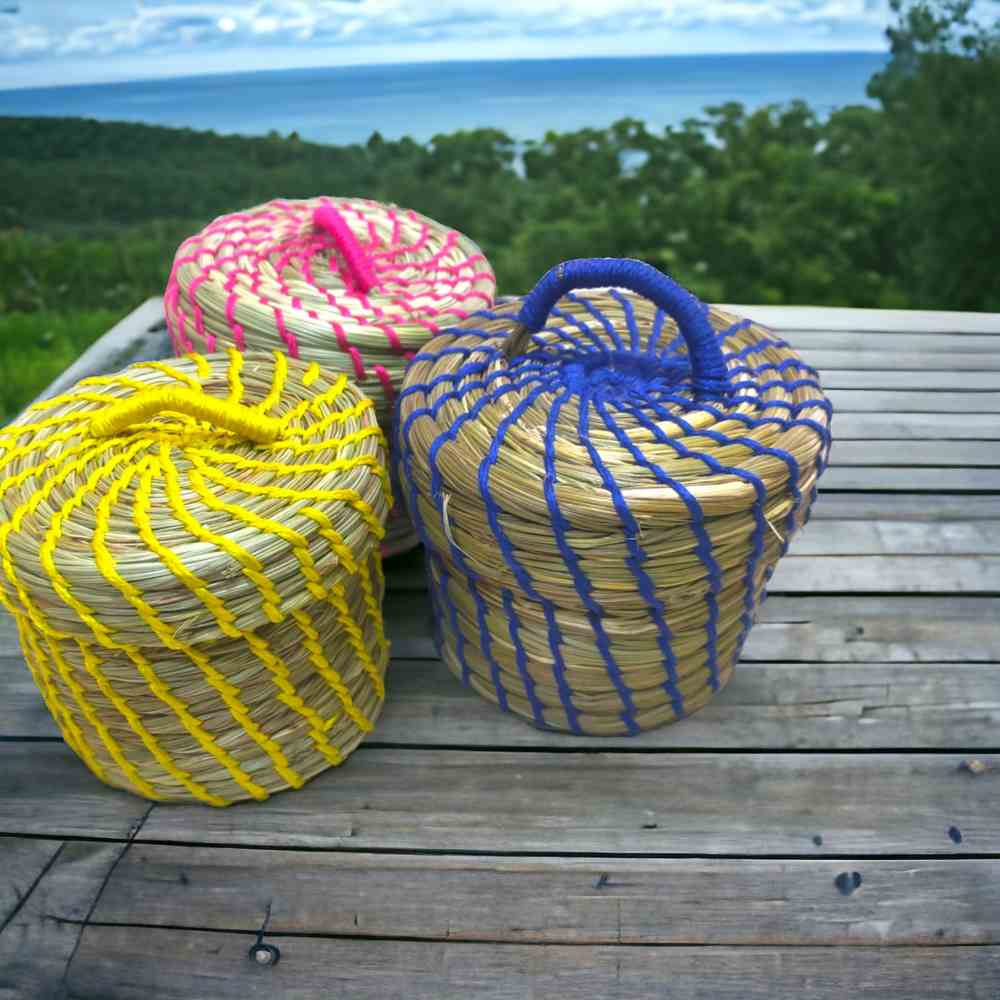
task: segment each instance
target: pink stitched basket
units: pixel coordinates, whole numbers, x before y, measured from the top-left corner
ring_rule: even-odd
[[[348,373],[374,402],[378,419],[389,437],[393,405],[408,362],[427,340],[470,314],[493,303],[496,285],[492,268],[473,240],[413,211],[365,199],[320,197],[301,201],[279,200],[218,218],[179,246],[165,294],[166,319],[176,353],[212,352],[233,346],[240,350],[283,350],[293,357],[317,362],[326,370]],[[389,521],[385,554],[404,551],[417,543],[408,518],[397,510]]]

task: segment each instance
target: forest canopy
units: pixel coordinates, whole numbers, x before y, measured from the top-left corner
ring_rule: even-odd
[[[522,294],[553,263],[576,256],[632,256],[651,262],[712,301],[1000,311],[1000,27],[975,19],[971,0],[893,0],[890,62],[868,85],[877,106],[850,106],[822,118],[800,101],[748,110],[735,102],[705,109],[703,116],[657,132],[632,119],[521,144],[493,128],[442,135],[425,144],[373,134],[365,145],[325,146],[278,134],[255,138],[82,119],[0,118],[0,408],[9,416],[109,321],[162,291],[177,243],[215,216],[281,196],[359,195],[409,206],[470,234],[483,247],[497,270],[501,293]]]

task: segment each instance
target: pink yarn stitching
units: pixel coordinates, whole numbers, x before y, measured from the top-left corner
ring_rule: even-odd
[[[309,287],[311,297],[346,321],[366,323],[384,333],[388,349],[410,359],[415,353],[404,349],[399,324],[426,329],[428,337],[438,334],[443,319],[466,316],[469,305],[492,303],[493,274],[481,253],[457,263],[443,262],[460,241],[460,234],[450,230],[434,253],[419,260],[410,259],[425,250],[431,238],[431,227],[412,210],[401,211],[371,201],[322,199],[318,201],[361,223],[369,234],[365,254],[376,273],[380,294],[377,300],[353,286],[343,256],[326,233],[313,229],[313,213],[318,202],[290,202],[280,198],[257,210],[221,216],[181,244],[175,259],[165,298],[165,312],[176,351],[196,350],[196,344],[187,333],[189,317],[208,351],[216,349],[218,337],[197,300],[197,289],[214,274],[225,275],[221,287],[227,294],[224,318],[237,348],[246,349],[246,332],[236,315],[240,294],[249,294],[273,313],[276,332],[292,357],[300,356],[300,345],[285,311],[270,297],[277,288],[296,312],[322,323],[324,316],[298,293],[293,295],[289,283],[292,277]],[[339,349],[349,356],[358,380],[368,378],[360,350],[349,342],[343,325],[330,321]],[[333,289],[316,281],[313,257],[323,257],[327,271],[344,285]],[[371,366],[389,401],[395,394],[389,374],[382,365]],[[180,271],[198,270],[185,291],[190,317],[181,300]],[[380,214],[391,227],[387,243],[382,240],[373,218]],[[418,227],[414,241],[401,244],[404,224]]]

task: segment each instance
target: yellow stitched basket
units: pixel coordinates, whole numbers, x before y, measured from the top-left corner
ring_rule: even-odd
[[[25,660],[67,743],[102,781],[154,800],[196,800],[217,806],[300,785],[319,772],[344,760],[371,728],[381,709],[388,652],[381,617],[383,586],[378,549],[390,500],[384,440],[370,401],[343,376],[287,358],[286,354],[232,353],[136,365],[115,376],[86,379],[63,397],[36,404],[0,434],[0,549],[3,602],[17,619]]]

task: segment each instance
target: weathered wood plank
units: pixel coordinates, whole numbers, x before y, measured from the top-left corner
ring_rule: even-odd
[[[665,726],[637,736],[583,741],[596,748],[813,749],[950,748],[995,746],[1000,713],[1000,672],[994,664],[835,664],[783,664],[741,662],[727,688],[700,711],[679,724]],[[575,748],[581,742],[561,734],[542,732],[503,712],[460,684],[440,661],[394,660],[389,675],[390,698],[378,728],[369,739],[381,745]]]
[[[826,621],[855,621],[868,623],[873,619],[897,621],[946,622],[1000,622],[1000,598],[989,597],[897,595],[836,596],[818,595],[784,596],[771,594],[759,610],[758,619],[765,622],[800,622],[818,619]],[[831,615],[831,601],[834,609]]]
[[[1000,467],[1000,441],[950,440],[928,440],[914,441],[902,449],[897,442],[870,440],[837,440],[832,445],[830,467],[874,466],[908,467],[921,466],[983,468]]]
[[[820,853],[925,854],[1000,853],[1000,799],[990,792],[1000,773],[996,769],[977,779],[959,769],[964,757],[946,754],[807,754],[584,753],[385,750],[362,746],[343,767],[322,775],[298,793],[277,796],[266,803],[214,811],[196,806],[155,807],[138,835],[140,839],[247,845],[545,852],[780,855],[800,853],[802,841],[820,832],[826,845]],[[148,806],[144,801],[102,787],[62,744],[6,744],[0,757],[0,832],[68,837],[83,835],[123,839]],[[963,832],[963,844],[953,845],[946,832],[953,824]]]
[[[828,491],[843,490],[868,490],[908,492],[916,490],[931,490],[1000,492],[1000,468],[925,468],[845,467],[827,469],[822,480],[823,489]]]
[[[972,333],[987,334],[1000,332],[1000,314],[950,311],[874,309],[786,305],[720,305],[721,309],[754,318],[758,322],[782,331],[807,330],[831,331],[916,334],[921,333]]]
[[[270,906],[268,928],[273,933],[485,941],[611,944],[979,944],[1000,942],[1000,862],[957,859],[914,861],[810,860],[800,861],[658,860],[519,859],[338,853],[133,845],[115,868],[91,917],[92,922],[256,932]],[[77,879],[74,868],[91,853],[91,845],[69,844],[53,870],[51,879]],[[862,888],[845,898],[835,881],[843,871],[862,873]]]
[[[795,855],[818,832],[825,840],[818,854],[927,854],[1000,853],[1000,797],[992,793],[1000,771],[975,778],[961,769],[962,756],[946,754],[779,754],[571,752],[505,752],[379,749],[362,746],[344,766],[319,776],[304,789],[266,802],[220,810],[184,805],[154,808],[140,833],[142,840],[215,844],[455,851],[731,855]],[[56,802],[50,811],[52,824],[61,825],[62,806]],[[963,843],[954,844],[947,833],[953,825],[962,831]]]
[[[859,329],[849,330],[833,330],[803,329],[786,331],[797,338],[830,338],[832,346],[841,348],[845,343],[849,349],[856,345],[862,349],[866,346],[892,350],[904,350],[910,348],[935,350],[929,344],[940,343],[942,350],[948,350],[953,343],[958,351],[983,351],[989,348],[975,346],[976,341],[983,345],[996,342],[999,333],[998,324],[1000,313],[983,314],[987,322],[975,330],[957,327],[941,329],[920,328],[919,319],[915,328],[872,330]]]
[[[0,841],[0,858],[4,862],[0,871],[0,934],[22,905],[40,878],[53,861],[61,845],[59,841],[43,841],[13,838]]]
[[[993,391],[1000,390],[1000,371],[992,370],[957,371],[899,370],[874,371],[865,368],[853,369],[821,369],[823,388],[866,390],[894,389],[927,391],[954,390],[974,393],[986,390]],[[810,352],[807,359],[811,362],[814,355]]]
[[[942,948],[792,948],[518,945],[311,938],[274,938],[281,949],[281,963],[271,969],[247,971],[247,949],[254,939],[251,935],[146,928],[88,927],[70,971],[67,988],[73,997],[156,1000],[213,1000],[342,995],[358,1000],[509,1000],[525,997],[557,997],[561,1000],[664,1000],[771,1000],[775,997],[827,1000],[850,998],[925,1000],[987,1000],[1000,983],[1000,948],[989,946]]]
[[[834,371],[889,371],[896,370],[938,372],[992,372],[1000,370],[1000,354],[954,354],[950,352],[921,351],[917,341],[908,351],[868,349],[856,351],[820,349],[809,348],[804,354],[805,360],[813,367],[819,370],[823,379]]]
[[[870,350],[905,353],[912,351],[961,355],[985,355],[995,352],[998,339],[994,334],[882,332],[876,333],[868,332],[787,330],[778,334],[809,361],[814,350],[831,350],[864,352]]]
[[[42,701],[38,690],[19,651],[16,655],[0,655],[0,737],[49,737],[58,735],[58,731]]]
[[[994,621],[968,623],[959,630],[949,621],[916,622],[912,620],[872,619],[862,625],[853,620],[834,618],[794,624],[774,624],[762,622],[755,626],[743,651],[744,661],[839,662],[867,663],[878,662],[1000,662],[1000,641]]]
[[[860,521],[830,519],[813,521],[795,537],[789,551],[796,556],[853,555],[977,555],[1000,554],[1000,521],[950,521],[932,522],[910,521]]]
[[[942,493],[839,493],[822,488],[811,512],[811,522],[827,519],[841,520],[912,521],[967,521],[1000,519],[1000,496],[976,495],[958,495]]]
[[[834,405],[835,413],[915,413],[996,415],[1000,410],[1000,393],[986,391],[972,393],[943,391],[931,392],[895,390],[831,389],[827,393]]]
[[[844,592],[915,593],[926,592],[995,593],[1000,591],[1000,556],[803,556],[789,555],[778,565],[769,589],[775,592]]]
[[[680,725],[662,727],[635,738],[619,737],[591,741],[596,747],[654,748],[658,747],[776,749],[868,749],[918,747],[943,749],[993,745],[1000,716],[1000,673],[994,664],[848,664],[743,662],[726,689],[705,708]],[[465,688],[436,660],[394,660],[389,673],[389,699],[377,729],[368,739],[381,745],[548,747],[574,747],[580,744],[563,735],[541,732],[506,714]],[[0,736],[11,738],[42,734],[57,739],[59,734],[38,694],[20,708],[0,706]]]
[[[839,411],[835,413],[833,426],[834,438],[840,440],[863,439],[887,440],[952,439],[959,438],[993,440],[1000,438],[1000,416],[994,413],[955,413],[943,409],[937,412],[861,412]]]
[[[124,838],[133,824],[146,810],[148,803],[137,797],[103,786],[86,768],[65,744],[44,742],[0,742],[0,834],[70,836]]]
[[[60,875],[55,877],[55,865],[40,879],[16,916],[0,934],[0,1000],[65,1000],[68,996],[64,976],[83,930],[83,924],[108,874],[122,853],[122,844],[71,844],[74,854],[73,866],[60,869]],[[59,851],[60,859],[67,847],[58,842],[42,842]],[[103,995],[102,1000],[115,996],[114,992]],[[0,841],[1,852],[6,841]]]

